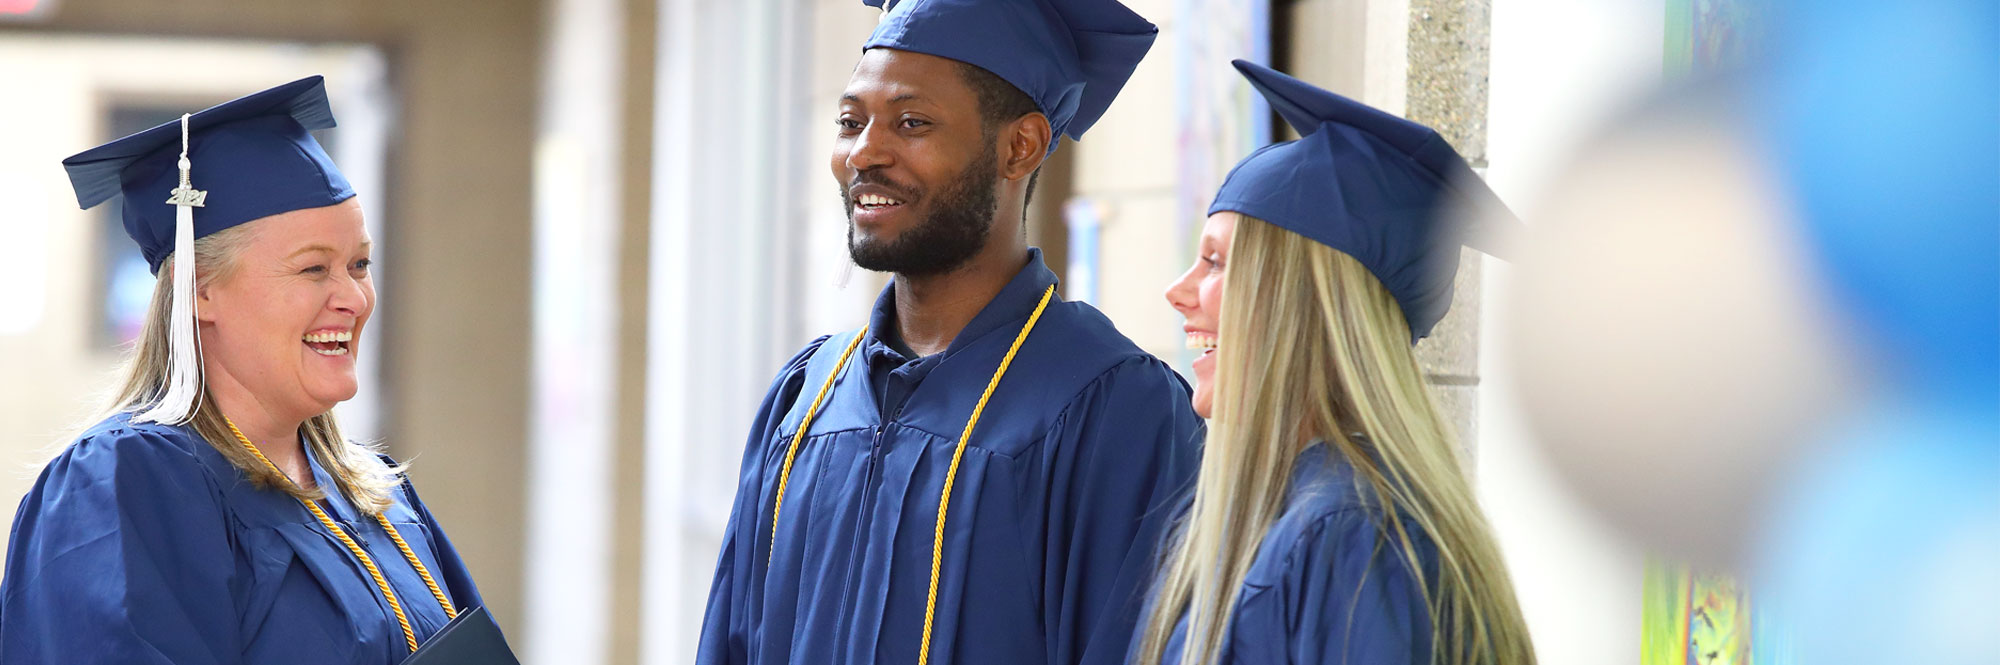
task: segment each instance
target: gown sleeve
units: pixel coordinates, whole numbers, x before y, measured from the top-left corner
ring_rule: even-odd
[[[1108,370],[1074,398],[1048,434],[1049,496],[1042,593],[1049,664],[1123,665],[1143,601],[1142,594],[1157,570],[1158,547],[1182,494],[1192,487],[1204,425],[1191,409],[1188,386],[1159,360],[1142,356]]]
[[[0,663],[222,665],[242,661],[241,627],[231,587],[236,558],[218,484],[183,440],[144,430],[122,429],[86,436],[50,463],[19,507],[8,549],[5,583],[0,583]]]
[[[1365,509],[1346,509],[1321,518],[1294,543],[1277,587],[1261,590],[1238,609],[1232,641],[1238,665],[1298,663],[1363,663],[1393,665],[1430,663],[1432,647],[1428,606],[1403,555],[1380,536],[1377,523]],[[1410,535],[1427,567],[1433,559],[1428,540],[1412,529]],[[1284,653],[1271,648],[1283,644]]]
[[[741,597],[751,588],[737,573],[753,570],[753,550],[757,550],[755,532],[743,533],[746,519],[753,528],[760,515],[764,449],[772,430],[780,424],[803,388],[805,366],[815,353],[831,336],[822,336],[808,345],[785,364],[774,380],[759,408],[749,434],[740,468],[738,489],[725,530],[703,620],[695,662],[700,665],[747,663],[748,621]]]

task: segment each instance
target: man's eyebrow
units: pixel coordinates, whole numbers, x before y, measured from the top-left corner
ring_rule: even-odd
[[[927,98],[915,93],[901,93],[889,99],[888,103],[893,104],[914,101],[928,101]],[[842,94],[841,101],[845,103],[864,104],[863,100],[858,95],[850,94]]]

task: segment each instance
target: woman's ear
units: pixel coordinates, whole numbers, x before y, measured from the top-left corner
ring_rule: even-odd
[[[212,312],[212,289],[213,285],[210,280],[203,280],[197,279],[195,290],[195,305],[197,322],[212,323],[216,320]],[[171,279],[171,265],[164,272],[161,279]]]

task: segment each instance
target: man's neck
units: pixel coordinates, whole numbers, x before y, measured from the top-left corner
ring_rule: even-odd
[[[894,293],[898,333],[904,344],[919,357],[932,355],[947,349],[958,334],[1019,272],[1029,259],[1025,241],[1010,236],[1004,247],[988,247],[959,268],[943,274],[919,277],[896,275]]]

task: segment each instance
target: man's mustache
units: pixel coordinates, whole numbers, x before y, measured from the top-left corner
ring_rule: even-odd
[[[841,188],[842,199],[852,206],[851,192],[855,187],[870,185],[886,191],[887,195],[907,203],[919,198],[915,188],[905,185],[887,177],[876,171],[866,170],[858,172]]]

